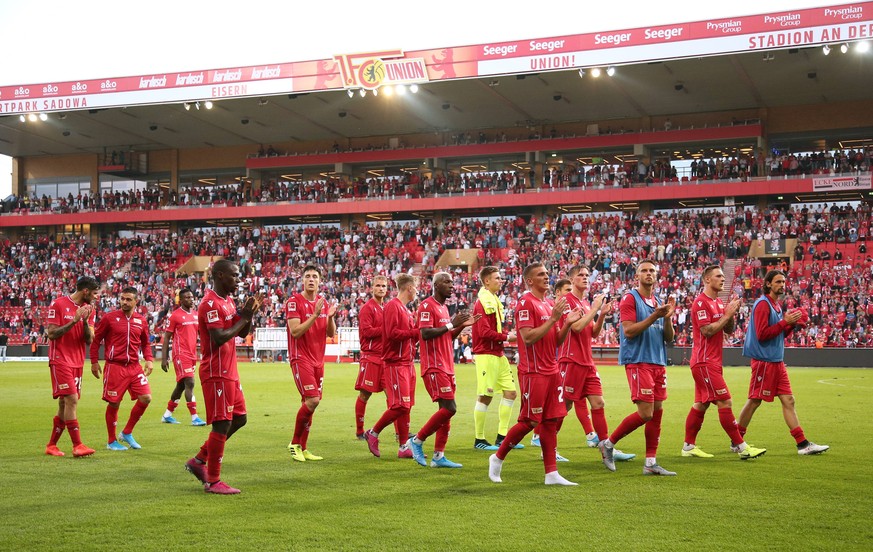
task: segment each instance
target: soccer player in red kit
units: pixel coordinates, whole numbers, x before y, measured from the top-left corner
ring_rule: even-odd
[[[178,405],[184,392],[188,409],[191,416],[192,426],[203,426],[207,424],[197,414],[195,397],[193,393],[194,387],[194,377],[197,360],[197,347],[198,321],[197,314],[194,310],[194,299],[193,292],[189,289],[181,289],[179,293],[179,306],[170,316],[167,330],[163,333],[162,346],[162,360],[161,367],[164,372],[168,372],[169,364],[169,344],[172,340],[173,364],[176,377],[176,386],[172,392],[165,412],[162,418],[163,423],[176,424],[180,423],[173,416],[173,412]]]
[[[148,319],[135,311],[139,293],[134,287],[127,287],[122,290],[119,301],[121,308],[104,314],[98,321],[90,348],[91,370],[94,377],[100,378],[99,345],[104,344],[105,368],[103,372],[103,400],[107,402],[105,417],[108,436],[107,449],[117,451],[128,450],[119,440],[126,442],[133,450],[142,448],[132,435],[133,429],[144,413],[151,401],[151,393],[148,378],[152,371],[153,357],[149,340]],[[135,402],[127,422],[121,433],[116,434],[119,407],[126,391]],[[140,352],[145,360],[145,369],[139,364]]]
[[[703,289],[694,301],[690,310],[693,344],[690,369],[695,383],[695,401],[687,417],[685,425],[685,442],[681,453],[683,457],[710,458],[714,456],[705,452],[696,445],[696,438],[702,426],[706,411],[712,402],[717,406],[720,424],[731,440],[731,449],[743,459],[755,458],[764,454],[766,449],[752,447],[746,443],[739,431],[732,410],[731,396],[723,375],[723,349],[725,332],[732,333],[735,328],[735,315],[742,302],[739,298],[734,300],[725,307],[717,295],[723,290],[725,277],[720,267],[713,265],[705,268],[702,275]]]
[[[388,281],[387,277],[379,275],[374,277],[371,285],[372,297],[361,308],[358,315],[358,325],[360,349],[360,367],[354,389],[360,392],[355,404],[356,436],[364,441],[364,422],[367,403],[371,395],[383,391],[382,373],[383,369],[382,360],[382,342],[384,333],[383,322],[383,307],[388,288]]]
[[[657,463],[656,456],[661,430],[663,403],[667,398],[666,381],[666,343],[673,340],[675,333],[672,322],[672,317],[675,311],[675,297],[670,297],[663,305],[655,294],[658,266],[651,260],[642,260],[637,264],[636,275],[639,284],[621,299],[620,306],[620,318],[622,326],[619,331],[620,342],[619,363],[624,365],[632,399],[638,410],[625,418],[606,440],[601,440],[599,446],[605,468],[615,472],[614,446],[618,441],[640,427],[645,425],[646,456],[643,475],[676,476],[675,472],[666,470]]]
[[[804,313],[799,308],[783,314],[779,301],[786,289],[786,279],[784,273],[778,270],[769,270],[765,276],[763,287],[764,294],[756,300],[752,308],[752,318],[748,325],[742,355],[751,358],[752,371],[748,399],[740,413],[738,423],[740,433],[744,435],[752,417],[763,401],[771,402],[778,396],[782,407],[783,417],[796,443],[798,454],[803,455],[821,454],[829,449],[829,445],[819,445],[806,439],[795,409],[795,401],[784,359],[784,340],[797,325],[803,323]]]
[[[450,421],[456,412],[454,360],[452,342],[465,327],[471,326],[480,317],[471,317],[467,312],[461,312],[450,318],[445,302],[452,294],[454,285],[451,275],[443,271],[434,275],[432,282],[433,294],[420,304],[416,313],[417,324],[421,334],[420,347],[421,374],[426,388],[433,402],[438,403],[439,408],[418,432],[409,439],[408,443],[416,462],[423,466],[427,466],[422,445],[427,438],[435,433],[434,453],[430,466],[438,468],[462,468],[461,464],[450,461],[444,453],[450,430]]]
[[[316,461],[324,459],[310,452],[307,447],[307,443],[313,416],[322,396],[324,369],[324,356],[327,337],[333,337],[336,332],[335,317],[337,305],[328,303],[325,297],[319,295],[321,280],[320,268],[308,264],[303,270],[303,292],[292,295],[285,304],[289,360],[294,380],[301,397],[301,405],[296,416],[293,437],[288,447],[294,461]]]
[[[60,297],[52,302],[48,311],[46,323],[46,333],[49,339],[49,367],[52,383],[52,397],[58,400],[57,414],[54,418],[52,433],[44,453],[53,456],[65,456],[56,445],[64,430],[68,430],[73,446],[73,457],[88,456],[96,452],[82,443],[77,416],[77,407],[81,392],[81,385],[86,347],[92,342],[93,336],[94,309],[90,304],[95,297],[98,283],[93,277],[83,276],[77,280],[76,290],[72,295]]]
[[[222,259],[215,262],[212,268],[213,288],[207,291],[198,306],[198,328],[201,347],[201,360],[199,370],[207,421],[212,427],[210,434],[195,457],[186,462],[185,469],[194,475],[204,486],[205,492],[215,494],[237,494],[241,491],[221,481],[220,475],[226,441],[247,422],[247,411],[237,367],[235,337],[246,337],[250,330],[253,314],[261,307],[261,293],[247,298],[242,309],[237,311],[232,295],[240,283],[239,267],[228,260]]]
[[[414,366],[415,348],[420,336],[413,315],[406,306],[417,297],[417,283],[415,277],[401,273],[395,279],[399,295],[386,303],[383,310],[382,343],[382,369],[383,385],[386,395],[387,409],[372,428],[364,432],[364,437],[372,454],[378,458],[380,455],[378,434],[391,423],[395,423],[401,445],[398,454],[398,458],[413,458],[412,451],[408,445],[409,431],[409,414],[415,399],[415,370]]]
[[[585,430],[590,426],[592,431],[586,434],[586,440],[589,447],[596,447],[600,440],[608,437],[608,427],[605,414],[605,405],[601,380],[593,359],[592,341],[600,334],[605,318],[612,312],[613,302],[605,302],[606,295],[597,295],[592,305],[587,301],[590,273],[588,267],[580,265],[572,268],[568,275],[572,285],[572,291],[563,296],[567,302],[567,308],[562,318],[559,340],[563,340],[558,352],[559,369],[563,375],[563,395],[567,409],[574,407],[577,417]],[[633,459],[635,455],[616,450],[614,456],[616,460],[625,461]],[[582,317],[574,324],[567,324],[566,319],[572,311],[579,311]],[[591,406],[590,415],[587,407],[586,400]],[[563,419],[557,425],[560,432]]]
[[[523,277],[528,290],[519,298],[515,313],[516,330],[519,340],[519,381],[522,399],[518,422],[510,430],[497,452],[489,457],[489,479],[496,483],[502,482],[501,473],[503,463],[507,455],[528,433],[537,428],[541,442],[545,472],[545,485],[578,485],[561,477],[557,470],[557,421],[567,414],[562,395],[562,383],[555,352],[559,344],[558,325],[567,306],[566,298],[561,297],[551,306],[545,297],[549,289],[549,274],[543,263],[534,263],[524,268]],[[569,324],[575,323],[580,317],[580,311],[572,311],[565,321]]]

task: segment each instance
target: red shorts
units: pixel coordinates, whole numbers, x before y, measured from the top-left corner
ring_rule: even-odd
[[[383,366],[381,362],[363,358],[360,362],[360,366],[358,375],[354,389],[360,391],[366,391],[372,393],[377,393],[383,391]]]
[[[595,366],[585,366],[572,362],[562,362],[559,366],[559,370],[563,375],[563,398],[566,400],[578,401],[583,399],[588,396],[603,396],[602,386],[599,374]]]
[[[73,367],[56,364],[49,364],[52,385],[52,395],[54,399],[64,396],[76,394],[79,398],[81,395],[81,384],[83,372],[83,367]]]
[[[561,373],[552,374],[527,374],[519,373],[519,383],[522,398],[518,422],[535,422],[539,423],[545,420],[564,418],[567,414],[564,402]]]
[[[178,360],[173,357],[173,364],[176,376],[176,381],[178,382],[186,378],[194,378],[196,371],[196,360]]]
[[[382,372],[383,378],[384,389],[386,396],[387,407],[390,409],[399,407],[410,408],[415,405],[415,392],[416,384],[415,369],[413,365],[385,365]]]
[[[751,365],[752,371],[748,399],[760,399],[771,403],[777,395],[793,395],[787,371],[784,362],[770,362],[751,359]]]
[[[634,402],[643,402],[652,403],[658,401],[663,401],[667,399],[666,382],[666,370],[664,366],[654,364],[642,363],[626,365],[626,372],[631,394],[631,400]]]
[[[104,388],[102,400],[112,403],[117,403],[122,400],[125,392],[129,393],[131,400],[136,400],[139,396],[151,394],[149,383],[141,365],[138,363],[123,365],[106,362],[104,367],[103,378]]]
[[[732,399],[729,390],[723,376],[723,368],[719,366],[713,366],[704,364],[700,364],[691,368],[692,375],[695,383],[695,402],[702,403],[709,403],[717,401],[722,401]]]
[[[221,379],[208,379],[201,382],[206,414],[208,424],[218,421],[228,421],[236,417],[247,414],[245,401],[240,381]]]
[[[322,390],[324,375],[324,365],[312,366],[298,362],[291,363],[291,368],[295,384],[302,398],[313,397],[322,398]]]
[[[433,402],[440,400],[438,399],[450,400],[454,400],[456,385],[454,375],[450,375],[440,371],[433,370],[425,373],[422,376],[425,387]]]

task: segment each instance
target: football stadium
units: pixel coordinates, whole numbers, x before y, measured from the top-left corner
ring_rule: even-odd
[[[869,447],[873,429],[860,401],[873,387],[873,253],[868,251],[873,213],[873,2],[782,1],[715,6],[682,2],[658,15],[634,4],[596,15],[577,3],[558,2],[534,16],[521,6],[410,6],[390,1],[325,9],[268,2],[262,6],[120,6],[96,1],[88,17],[54,3],[0,7],[11,27],[10,68],[0,76],[0,155],[11,164],[11,187],[0,186],[0,398],[6,414],[0,458],[3,494],[2,550],[101,549],[381,550],[402,547],[465,550],[519,546],[530,550],[872,549]]]

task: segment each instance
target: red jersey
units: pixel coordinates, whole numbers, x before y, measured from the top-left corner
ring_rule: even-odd
[[[515,314],[516,327],[519,334],[518,348],[519,356],[518,373],[549,374],[559,373],[556,358],[557,336],[558,331],[557,324],[552,326],[546,334],[538,341],[531,345],[526,345],[520,335],[522,328],[535,328],[541,326],[551,317],[552,309],[547,299],[541,300],[528,291],[519,299]]]
[[[382,340],[384,331],[383,326],[383,312],[384,306],[372,298],[361,307],[358,317],[359,338],[361,355],[361,359],[373,362],[382,362],[382,357],[383,347]]]
[[[628,292],[622,298],[619,303],[620,321],[622,322],[626,321],[637,322],[636,304],[633,294]],[[643,300],[646,304],[655,308],[659,306],[657,301],[654,296],[650,297],[645,297],[640,295]]]
[[[198,313],[185,311],[183,308],[177,308],[170,317],[167,331],[172,335],[172,352],[174,360],[196,363],[197,359],[196,351],[197,345],[198,323]]]
[[[594,319],[577,333],[569,329],[565,340],[558,350],[558,360],[562,362],[572,362],[584,366],[594,367],[592,346]],[[564,296],[568,306],[559,322],[562,327],[570,311],[578,308],[582,310],[583,316],[590,312],[591,306],[587,300],[577,298],[572,292]]]
[[[49,341],[49,363],[52,364],[78,368],[83,367],[85,359],[86,344],[83,338],[85,322],[93,326],[96,313],[92,311],[88,321],[83,320],[71,327],[69,331],[59,338]],[[64,326],[74,319],[76,312],[81,305],[76,305],[69,296],[63,296],[52,302],[47,314],[46,325],[51,324],[59,326]]]
[[[454,376],[453,338],[451,330],[435,338],[429,340],[421,339],[420,344],[420,352],[421,374],[431,371],[439,371]],[[439,328],[452,322],[447,307],[432,296],[421,302],[416,313],[416,318],[419,329],[426,328]]]
[[[149,361],[153,359],[149,338],[148,320],[143,316],[135,312],[128,318],[121,309],[104,314],[96,325],[94,338],[90,347],[90,356],[92,363],[98,361],[100,344],[104,342],[104,356],[105,360],[116,364],[127,365],[139,362],[139,353],[142,352],[144,359]]]
[[[201,358],[199,372],[201,381],[216,379],[239,381],[236,358],[235,337],[230,339],[220,346],[215,345],[209,335],[209,328],[228,329],[240,320],[233,298],[229,295],[225,298],[218,295],[213,289],[209,289],[199,304],[197,316],[201,348]]]
[[[481,302],[477,300],[474,306],[473,312],[473,316],[481,315],[481,318],[473,324],[472,331],[472,354],[487,354],[497,356],[504,356],[504,348],[503,344],[508,337],[505,320],[501,328],[502,332],[498,333],[497,328],[497,313],[486,314],[484,307]]]
[[[315,301],[310,301],[299,293],[291,296],[285,304],[286,329],[288,342],[289,361],[293,362],[297,361],[313,367],[323,366],[326,342],[328,319],[327,312],[329,308],[325,299],[321,312],[316,320],[304,334],[297,338],[293,337],[287,326],[287,321],[298,319],[303,323],[314,314],[317,301],[324,298],[318,295]]]
[[[416,327],[413,315],[409,310],[398,298],[394,298],[383,306],[382,359],[385,365],[410,364],[414,363],[415,345],[420,337],[419,331]]]
[[[690,362],[692,367],[699,365],[716,366],[721,367],[723,360],[724,331],[720,331],[707,338],[700,331],[702,327],[718,322],[724,315],[724,303],[718,298],[712,299],[702,292],[693,302],[690,312],[692,327],[693,348]]]

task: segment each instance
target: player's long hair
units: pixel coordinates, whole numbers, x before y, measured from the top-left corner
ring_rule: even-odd
[[[763,287],[763,291],[765,295],[769,295],[771,288],[771,284],[772,280],[778,275],[786,276],[781,270],[772,269],[766,273],[764,280]]]

